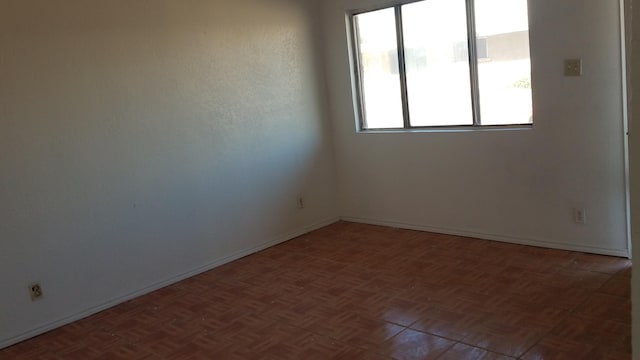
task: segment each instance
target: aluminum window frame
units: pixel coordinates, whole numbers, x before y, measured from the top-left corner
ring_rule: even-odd
[[[383,133],[390,132],[454,131],[477,130],[517,130],[533,128],[533,123],[496,124],[482,125],[481,120],[479,85],[479,79],[476,26],[475,17],[475,0],[465,0],[467,31],[467,38],[472,110],[473,123],[469,125],[441,125],[415,126],[411,125],[409,110],[403,27],[402,14],[402,6],[428,0],[407,0],[348,12],[353,63],[353,73],[355,81],[355,89],[358,113],[357,132],[379,132]],[[363,71],[361,65],[359,35],[357,20],[357,15],[391,8],[395,11],[395,26],[398,56],[398,66],[403,116],[403,127],[383,128],[365,128],[366,114],[363,85]]]

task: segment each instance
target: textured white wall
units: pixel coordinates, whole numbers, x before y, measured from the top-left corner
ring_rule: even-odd
[[[548,0],[530,1],[530,29],[534,95],[534,126],[532,130],[377,134],[356,134],[345,18],[345,11],[390,2],[373,0],[326,0],[324,4],[325,48],[329,97],[332,112],[341,215],[349,219],[469,235],[486,238],[620,255],[626,255],[628,250],[625,217],[624,163],[619,0]],[[583,58],[584,76],[577,78],[563,76],[564,58]],[[573,207],[586,208],[587,225],[573,223]]]
[[[284,239],[336,218],[332,148],[327,123],[314,20],[318,10],[303,0],[174,1],[86,0],[0,0],[0,220],[0,347],[118,301],[255,248]],[[41,281],[45,298],[31,303],[26,286],[32,281]],[[305,195],[306,209],[297,210],[297,195]]]

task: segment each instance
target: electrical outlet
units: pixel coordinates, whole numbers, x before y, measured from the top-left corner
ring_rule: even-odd
[[[574,209],[574,222],[577,224],[586,224],[586,214],[585,209],[581,208],[578,208]]]
[[[304,209],[304,199],[303,197],[299,197],[297,200],[297,205],[298,209]]]
[[[32,302],[39,299],[42,298],[43,294],[42,286],[38,283],[34,283],[28,286]]]
[[[583,74],[582,71],[582,60],[580,59],[566,59],[564,62],[564,75],[567,76],[580,76]]]

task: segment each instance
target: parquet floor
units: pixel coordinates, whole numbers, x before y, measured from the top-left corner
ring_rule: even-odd
[[[0,359],[369,359],[571,359],[630,359],[630,261],[625,259],[546,249],[368,225],[340,222],[120,305],[43,335],[0,351]]]

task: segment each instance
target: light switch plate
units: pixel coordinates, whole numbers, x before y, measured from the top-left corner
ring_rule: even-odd
[[[566,59],[564,62],[564,75],[567,76],[580,76],[583,74],[582,71],[582,60],[580,59]]]

